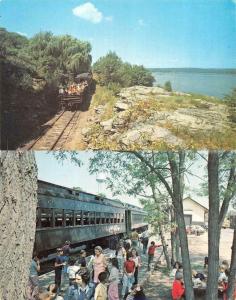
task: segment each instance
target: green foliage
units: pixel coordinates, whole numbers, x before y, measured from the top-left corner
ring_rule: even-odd
[[[229,117],[230,121],[234,122],[235,124],[236,122],[236,88],[234,88],[231,94],[225,96],[225,100],[229,107]]]
[[[172,82],[168,81],[166,83],[165,81],[164,88],[165,90],[169,92],[172,92],[172,88],[171,83]]]
[[[235,87],[232,91],[232,93],[228,95],[226,95],[224,99],[225,99],[225,100],[230,106],[235,107],[236,107],[236,89]]]
[[[79,40],[68,35],[60,36],[55,36],[50,32],[41,32],[29,39],[18,34],[6,31],[4,28],[0,28],[0,41],[1,47],[0,49],[2,69],[2,76],[6,79],[3,86],[13,88],[16,90],[20,88],[27,91],[29,88],[33,89],[33,78],[41,78],[45,80],[48,88],[52,90],[57,88],[60,83],[65,83],[72,79],[79,73],[88,72],[91,68],[91,45],[87,42],[79,41]]]
[[[146,69],[142,66],[134,65],[128,64],[130,63],[125,63],[119,58],[115,52],[109,52],[106,56],[102,57],[93,65],[93,69],[97,76],[97,80],[100,85],[110,87],[108,88],[114,89],[116,93],[121,87],[127,87],[137,85],[152,86],[155,80],[150,71]]]

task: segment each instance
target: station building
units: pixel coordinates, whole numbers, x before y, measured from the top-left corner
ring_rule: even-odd
[[[187,198],[183,199],[184,217],[186,226],[187,225],[203,225],[208,223],[208,212],[209,210],[207,206],[200,203],[193,199],[189,197],[185,197]]]

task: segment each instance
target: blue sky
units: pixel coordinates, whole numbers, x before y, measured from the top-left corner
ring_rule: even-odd
[[[91,1],[71,0],[0,0],[0,25],[10,31],[20,32],[30,37],[40,31],[51,31],[55,34],[70,34],[80,39],[90,41],[93,48],[93,61],[104,55],[110,50],[115,51],[123,60],[133,63],[142,64],[148,67],[204,67],[227,68],[236,68],[236,0],[95,0]]]

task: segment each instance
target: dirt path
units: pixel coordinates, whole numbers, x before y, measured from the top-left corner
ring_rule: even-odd
[[[65,150],[73,150],[77,149],[79,150],[83,150],[87,149],[87,145],[84,141],[83,139],[82,130],[87,127],[86,126],[88,123],[88,118],[90,117],[91,113],[91,112],[89,109],[88,111],[82,112],[81,111],[80,116],[76,125],[73,131],[70,135],[70,136],[67,140],[67,142],[65,146],[64,147]]]

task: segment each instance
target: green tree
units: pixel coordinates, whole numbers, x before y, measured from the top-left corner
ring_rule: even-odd
[[[225,96],[224,100],[225,100],[229,107],[229,118],[232,122],[236,123],[236,88],[234,88],[231,94]]]
[[[152,86],[155,80],[150,71],[142,66],[132,65],[128,63],[124,63],[121,59],[115,52],[110,52],[105,56],[100,58],[93,66],[93,70],[97,77],[98,83],[103,86],[107,86],[111,88],[117,87],[115,88],[127,87],[137,85]]]
[[[118,153],[112,152],[98,152],[91,161],[90,171],[93,173],[100,172],[107,173],[110,175],[107,179],[108,187],[115,193],[125,192],[131,195],[136,195],[153,197],[154,193],[154,188],[161,186],[166,190],[170,197],[176,213],[176,219],[178,227],[183,265],[186,290],[186,297],[190,300],[194,299],[191,276],[192,278],[188,247],[183,210],[183,194],[184,184],[183,180],[186,169],[187,158],[184,150],[176,153],[172,152],[122,152]],[[157,197],[156,199],[160,207],[161,207]],[[146,193],[151,191],[151,195]],[[150,190],[146,190],[148,186]]]
[[[168,82],[165,82],[164,87],[165,90],[169,92],[172,92],[172,86],[170,81],[166,81]]]

